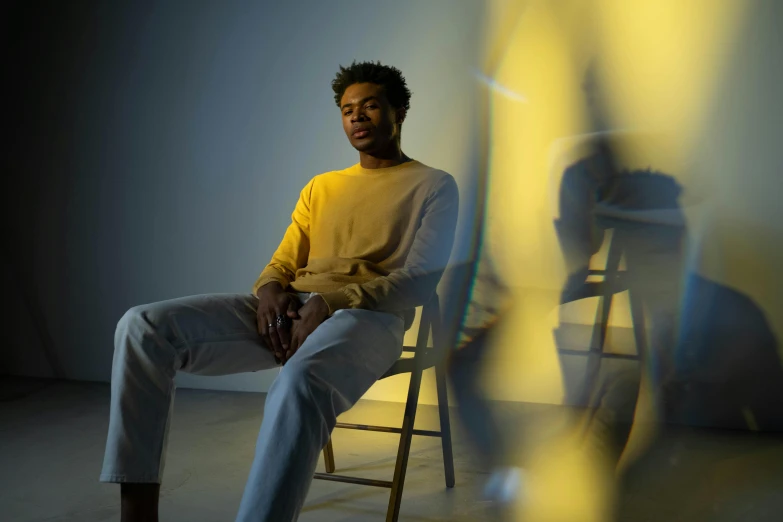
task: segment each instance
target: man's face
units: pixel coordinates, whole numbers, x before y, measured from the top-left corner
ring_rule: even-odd
[[[405,113],[404,109],[394,109],[387,99],[382,86],[371,83],[356,83],[348,87],[343,95],[340,103],[344,130],[352,146],[358,151],[371,154],[385,152],[399,135],[400,127]]]

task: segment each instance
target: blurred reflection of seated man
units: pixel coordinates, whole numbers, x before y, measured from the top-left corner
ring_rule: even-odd
[[[649,353],[642,357],[641,365],[652,375],[654,388],[659,388],[671,375],[681,296],[681,281],[683,274],[683,242],[685,235],[685,222],[678,200],[682,189],[673,177],[649,168],[618,168],[616,151],[626,143],[646,137],[619,133],[598,133],[570,141],[573,147],[588,154],[566,167],[559,184],[559,217],[555,225],[569,275],[561,295],[563,305],[584,297],[591,258],[601,249],[607,229],[613,231],[612,240],[623,253],[627,286],[643,306],[649,333],[646,338]],[[594,390],[587,390],[592,405],[597,405],[588,435],[599,438],[609,461],[616,463],[627,440],[638,396],[640,374],[637,367],[609,374]],[[572,398],[578,395],[571,381],[565,379],[566,393]],[[558,147],[561,151],[568,148],[561,143]]]

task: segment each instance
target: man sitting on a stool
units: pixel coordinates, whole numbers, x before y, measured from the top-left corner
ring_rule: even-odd
[[[255,456],[236,520],[278,522],[295,520],[305,500],[321,449],[327,442],[338,415],[350,408],[401,355],[404,332],[411,325],[415,307],[424,304],[433,294],[450,256],[458,210],[458,191],[453,177],[405,156],[400,147],[400,128],[409,107],[410,93],[399,69],[368,62],[341,68],[332,84],[347,138],[360,155],[358,165],[314,177],[302,191],[281,244],[249,294],[196,296],[133,307],[121,319],[116,330],[109,432],[101,481],[121,483],[122,521],[155,521],[177,370],[210,376],[262,370],[284,365],[267,396]]]

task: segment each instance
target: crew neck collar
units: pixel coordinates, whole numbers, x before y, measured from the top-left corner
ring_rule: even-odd
[[[416,159],[410,159],[412,160],[390,167],[371,169],[363,168],[359,162],[345,171],[347,174],[360,175],[377,175],[397,172],[421,165]]]

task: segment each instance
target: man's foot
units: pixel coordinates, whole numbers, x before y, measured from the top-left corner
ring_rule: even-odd
[[[517,500],[522,493],[521,489],[524,481],[524,472],[521,468],[511,467],[504,467],[493,470],[485,486],[483,495],[486,500],[492,501],[502,505],[509,505]]]
[[[158,504],[160,488],[160,484],[148,484],[125,483],[121,485],[121,522],[158,522]]]

